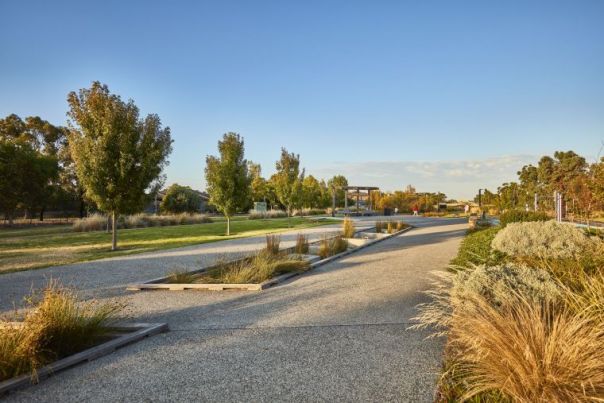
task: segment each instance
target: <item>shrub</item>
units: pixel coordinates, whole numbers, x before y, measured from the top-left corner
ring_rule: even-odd
[[[319,256],[323,259],[327,257],[335,255],[342,252],[346,251],[348,247],[348,242],[339,235],[332,238],[325,237],[321,240],[319,248]]]
[[[391,221],[390,220],[387,224],[387,233],[389,234],[393,234],[395,231],[395,227],[393,222]]]
[[[553,221],[541,222],[510,223],[496,235],[492,242],[493,249],[514,257],[539,257],[545,259],[570,259],[579,258],[585,254],[594,254],[601,246],[601,242],[587,236],[584,231],[569,224],[563,224]]]
[[[467,306],[467,300],[471,299],[473,295],[479,295],[484,298],[494,307],[499,307],[505,304],[511,293],[520,293],[527,299],[536,303],[547,301],[561,301],[563,290],[553,278],[543,270],[510,264],[491,266],[482,265],[473,267],[469,270],[461,270],[454,273],[437,272],[431,288],[425,293],[431,297],[432,302],[418,305],[419,314],[413,319],[419,322],[411,328],[422,328],[431,327],[437,331],[434,335],[445,335],[448,328],[451,324],[453,310],[459,307]]]
[[[457,300],[464,300],[466,295],[479,294],[486,298],[494,306],[501,306],[507,298],[511,291],[519,293],[531,301],[539,303],[546,301],[558,301],[561,297],[560,288],[554,279],[545,271],[539,269],[511,264],[490,266],[483,265],[477,266],[472,270],[459,271],[456,275],[453,292]]]
[[[269,210],[265,212],[261,212],[252,210],[250,210],[248,217],[249,220],[257,219],[282,218],[283,218],[287,217],[287,213],[281,210]]]
[[[302,234],[298,234],[296,239],[295,252],[297,254],[308,254],[309,250],[309,246],[308,237]]]
[[[206,215],[202,214],[188,214],[166,215],[150,215],[141,213],[127,216],[121,216],[117,224],[118,229],[140,228],[156,226],[162,226],[192,224],[211,223],[212,219]],[[73,230],[79,232],[106,230],[107,226],[107,216],[96,213],[84,218],[75,220],[73,224]]]
[[[31,372],[34,379],[36,369],[53,361],[83,350],[92,346],[107,337],[111,331],[110,326],[116,321],[118,313],[123,309],[123,305],[114,303],[100,304],[94,301],[80,303],[74,293],[63,287],[57,281],[50,281],[39,299],[36,294],[28,299],[30,309],[23,317],[22,326],[13,327],[6,323],[0,322],[0,375],[0,381]]]
[[[84,218],[74,220],[72,227],[74,231],[79,232],[97,231],[102,230],[106,230],[108,221],[107,216],[98,213],[94,213]]]
[[[530,222],[547,221],[551,218],[544,212],[535,212],[519,210],[508,210],[500,215],[500,225],[503,227],[510,223],[521,222]]]
[[[384,223],[381,221],[376,221],[375,223],[376,233],[382,233],[383,229],[383,227]]]
[[[162,212],[172,214],[189,213],[191,214],[199,212],[202,206],[202,198],[200,193],[187,186],[182,186],[175,183],[168,187],[162,200],[160,208]]]
[[[294,210],[293,214],[291,215],[296,216],[305,216],[318,215],[322,215],[326,214],[326,210],[322,209],[306,208],[307,209],[302,209]]]
[[[342,234],[344,238],[353,238],[356,231],[355,228],[353,220],[347,217],[343,220],[343,229]]]
[[[497,264],[503,260],[503,254],[491,248],[491,242],[499,231],[499,227],[493,227],[489,228],[473,230],[468,232],[467,236],[462,241],[457,256],[451,262],[452,266],[467,267],[472,267],[473,265],[488,264],[486,265]]]
[[[267,253],[273,255],[278,255],[280,250],[280,236],[278,235],[266,235],[266,248],[265,248]]]

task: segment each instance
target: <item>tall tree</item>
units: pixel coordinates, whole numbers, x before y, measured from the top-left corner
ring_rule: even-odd
[[[230,218],[238,211],[244,208],[248,205],[250,192],[250,177],[248,173],[248,164],[244,157],[244,140],[239,134],[230,132],[223,135],[223,140],[218,142],[219,157],[211,156],[207,156],[206,161],[205,175],[207,184],[207,191],[210,197],[209,202],[222,212],[226,219],[227,223],[226,236],[230,235]]]
[[[93,82],[91,89],[81,89],[78,93],[72,92],[68,95],[69,111],[69,142],[77,176],[88,198],[94,201],[99,208],[112,216],[112,250],[117,249],[117,219],[120,214],[137,212],[143,208],[145,200],[145,191],[154,179],[158,177],[167,163],[167,158],[172,149],[172,141],[169,127],[162,128],[160,118],[154,114],[149,114],[143,120],[139,116],[139,110],[131,99],[125,103],[119,95],[111,94],[108,87],[98,82]]]
[[[267,197],[267,185],[266,180],[262,177],[261,173],[262,173],[260,164],[257,164],[250,161],[248,164],[248,170],[251,182],[251,189],[250,194],[252,202],[266,201]]]
[[[344,200],[346,193],[341,187],[348,186],[348,181],[345,176],[341,175],[335,175],[335,176],[328,180],[328,186],[332,192],[335,190],[336,194],[336,207],[344,204]]]
[[[305,177],[302,183],[302,194],[303,206],[309,208],[317,208],[321,207],[322,190],[319,182],[314,176],[310,175]]]
[[[304,170],[300,171],[300,156],[293,153],[288,153],[286,149],[282,147],[280,159],[276,163],[275,186],[275,190],[280,202],[285,206],[289,218],[294,208],[300,207],[302,200],[302,183],[304,179]]]

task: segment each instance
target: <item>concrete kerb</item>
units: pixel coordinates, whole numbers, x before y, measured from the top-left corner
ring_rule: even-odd
[[[112,327],[112,330],[123,332],[129,332],[108,341],[75,354],[69,356],[42,367],[36,371],[36,376],[38,381],[42,380],[58,372],[77,365],[86,361],[90,361],[112,353],[116,350],[124,346],[141,340],[147,337],[169,331],[168,323],[135,323],[133,324],[126,324]],[[11,392],[34,384],[31,374],[25,374],[0,382],[0,397]]]

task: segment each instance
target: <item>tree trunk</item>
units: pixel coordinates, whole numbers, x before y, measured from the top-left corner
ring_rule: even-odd
[[[40,221],[42,222],[44,219],[44,217],[45,207],[43,206],[40,211],[39,220]]]
[[[12,212],[8,214],[8,226],[11,227],[13,226],[13,216]]]
[[[227,227],[226,234],[228,236],[230,236],[230,217],[228,216],[226,216],[227,223]]]
[[[110,250],[114,251],[117,250],[117,226],[116,224],[117,216],[116,211],[112,212],[112,249]]]
[[[83,195],[80,194],[79,198],[80,200],[79,214],[80,218],[84,218],[85,208],[85,204],[84,200]]]

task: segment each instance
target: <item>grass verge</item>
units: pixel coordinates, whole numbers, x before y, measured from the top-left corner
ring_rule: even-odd
[[[69,227],[55,228],[33,228],[18,230],[0,231],[0,273],[36,269],[45,267],[160,250],[237,238],[261,235],[268,233],[315,227],[340,222],[327,219],[319,221],[307,218],[296,217],[288,219],[240,220],[231,222],[231,236],[224,236],[225,224],[221,222],[203,224],[121,230],[118,231],[118,251],[110,252],[111,234],[100,232],[73,233]]]

